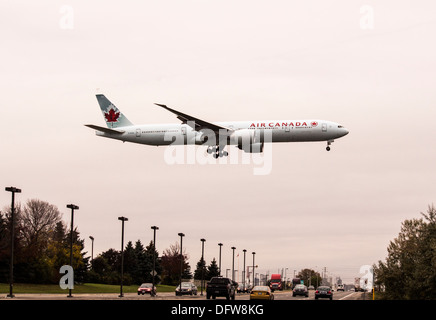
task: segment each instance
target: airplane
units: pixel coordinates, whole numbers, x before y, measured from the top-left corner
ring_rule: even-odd
[[[106,122],[106,127],[89,124],[84,125],[96,130],[96,135],[107,138],[154,146],[183,145],[194,144],[207,146],[207,153],[212,154],[214,158],[228,156],[228,152],[223,149],[228,145],[234,145],[245,152],[252,153],[263,153],[264,143],[271,142],[300,142],[327,141],[326,151],[330,151],[330,146],[333,141],[346,135],[350,132],[342,125],[331,121],[311,119],[307,120],[235,121],[211,123],[170,108],[163,104],[154,104],[175,114],[181,123],[135,125],[110,101],[102,94],[97,94],[96,97]]]

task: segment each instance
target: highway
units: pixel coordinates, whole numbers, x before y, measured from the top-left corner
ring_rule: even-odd
[[[301,296],[292,297],[292,291],[274,291],[274,300],[314,300],[315,292],[314,290],[309,290],[309,297]],[[333,293],[333,300],[363,300],[364,297],[362,292],[347,291],[347,292],[340,291]],[[201,296],[200,293],[196,296],[188,296],[168,298],[173,299],[189,299],[187,300],[196,299],[206,299],[206,296]],[[250,300],[250,295],[246,293],[247,294],[237,294],[235,300]],[[216,299],[219,300],[226,300],[222,296]],[[327,299],[318,299],[321,300],[329,300]],[[368,296],[365,297],[368,299]]]
[[[171,300],[175,301],[180,300],[206,300],[206,294],[204,290],[203,297],[198,291],[198,295],[188,296],[190,295],[179,296],[175,296],[175,293],[168,292],[158,293],[156,297],[151,297],[148,295],[138,295],[135,293],[125,293],[121,299],[118,294],[113,293],[111,294],[75,294],[73,289],[73,297],[69,298],[67,297],[67,293],[63,294],[16,294],[12,300]],[[274,300],[314,300],[314,290],[309,290],[309,297],[300,296],[292,297],[292,291],[274,291]],[[333,292],[333,300],[364,300],[364,296],[362,292],[347,291],[345,292]],[[250,300],[250,295],[246,293],[240,293],[236,295],[235,300]],[[221,300],[225,301],[227,299],[220,297],[215,300]],[[367,294],[365,299],[369,300],[369,294]],[[9,299],[2,296],[0,299]],[[319,299],[322,300],[329,300],[327,299]]]

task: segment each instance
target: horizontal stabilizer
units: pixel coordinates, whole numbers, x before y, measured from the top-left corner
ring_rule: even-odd
[[[96,130],[99,131],[110,134],[122,134],[126,131],[112,129],[104,127],[93,125],[85,125],[85,126]]]

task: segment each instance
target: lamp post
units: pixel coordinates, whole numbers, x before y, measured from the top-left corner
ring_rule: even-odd
[[[245,269],[246,253],[247,250],[245,249],[243,249],[244,255],[244,260],[243,265],[244,263],[243,270],[243,290],[245,293],[245,281],[246,283],[245,278],[246,274],[244,273],[246,272]]]
[[[203,295],[204,278],[204,271],[205,267],[204,256],[204,242],[207,241],[203,238],[199,240],[202,242],[202,253],[201,260],[202,258],[202,263],[204,263],[204,267],[202,264],[202,273],[201,277],[202,275],[201,284],[201,295]]]
[[[68,204],[66,207],[70,209],[71,209],[71,220],[70,239],[70,265],[72,269],[73,267],[73,230],[74,214],[74,210],[78,210],[80,208],[76,205],[72,204]],[[69,289],[69,295],[66,297],[72,297],[72,289]]]
[[[223,245],[222,243],[218,243],[219,247],[219,276],[221,276],[221,249]]]
[[[181,262],[180,279],[180,285],[179,289],[181,293],[181,287],[183,270],[183,257],[182,244],[182,240],[185,235],[184,233],[178,233],[178,234],[180,237],[180,258]]]
[[[12,193],[11,210],[11,225],[10,229],[11,239],[10,253],[11,251],[10,258],[10,266],[9,279],[9,283],[10,287],[9,294],[7,297],[14,298],[13,291],[13,271],[14,249],[14,242],[15,238],[14,233],[14,218],[15,204],[14,206],[15,198],[15,193],[21,193],[21,189],[20,189],[13,187],[6,187],[4,190]]]
[[[152,226],[151,229],[153,229],[154,234],[153,239],[153,262],[152,279],[152,290],[154,290],[155,282],[155,277],[156,271],[155,271],[156,253],[156,230],[159,230],[159,227],[155,226]]]
[[[253,267],[252,273],[253,271],[253,288],[255,285],[255,254],[257,253],[253,252],[252,251],[253,258],[253,262],[252,269]]]
[[[93,236],[89,236],[90,240],[91,238],[92,244],[92,246],[91,253],[92,251],[91,256],[91,268],[93,268],[93,250],[94,242],[94,238]]]
[[[234,269],[234,256],[236,247],[231,247],[232,251],[233,249],[232,265],[232,281],[234,281],[234,272],[235,274]]]
[[[285,268],[284,283],[285,281],[284,290],[286,290],[287,286],[287,272],[288,268]]]
[[[124,222],[129,220],[128,219],[128,218],[121,216],[123,217],[118,217],[118,220],[122,221],[122,227],[121,246],[121,278],[120,293],[119,297],[123,297],[123,271],[124,253]]]

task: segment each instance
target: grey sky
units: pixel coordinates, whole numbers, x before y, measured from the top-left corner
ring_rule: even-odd
[[[126,241],[139,239],[146,244],[152,239],[151,225],[159,226],[157,245],[159,253],[179,240],[177,232],[185,232],[184,244],[193,270],[201,254],[201,238],[206,238],[205,256],[208,263],[218,255],[218,241],[223,243],[223,269],[231,268],[231,246],[240,254],[239,266],[242,270],[242,249],[255,252],[260,274],[288,267],[288,274],[303,267],[323,268],[349,282],[358,275],[360,266],[384,259],[389,241],[398,235],[402,220],[419,216],[434,200],[435,162],[435,100],[436,48],[434,41],[436,26],[434,1],[137,1],[74,1],[66,3],[73,11],[73,29],[64,28],[69,24],[60,1],[0,2],[0,31],[2,42],[0,65],[1,100],[0,179],[4,187],[13,185],[24,190],[17,198],[21,202],[36,197],[58,206],[68,224],[71,218],[66,203],[80,205],[74,220],[90,253],[89,234],[95,237],[95,255],[110,248],[119,249],[121,224],[116,217],[126,215]],[[95,93],[103,93],[136,124],[178,122],[174,115],[152,104],[162,103],[208,121],[318,118],[338,122],[350,129],[350,134],[334,143],[330,152],[325,152],[325,143],[275,144],[272,149],[272,172],[267,175],[253,175],[254,164],[201,165],[197,164],[168,165],[164,160],[165,148],[130,144],[96,137],[84,124],[105,125],[95,97]],[[362,5],[369,5],[374,11],[374,29],[361,29]],[[0,205],[10,205],[10,193],[0,191]]]

